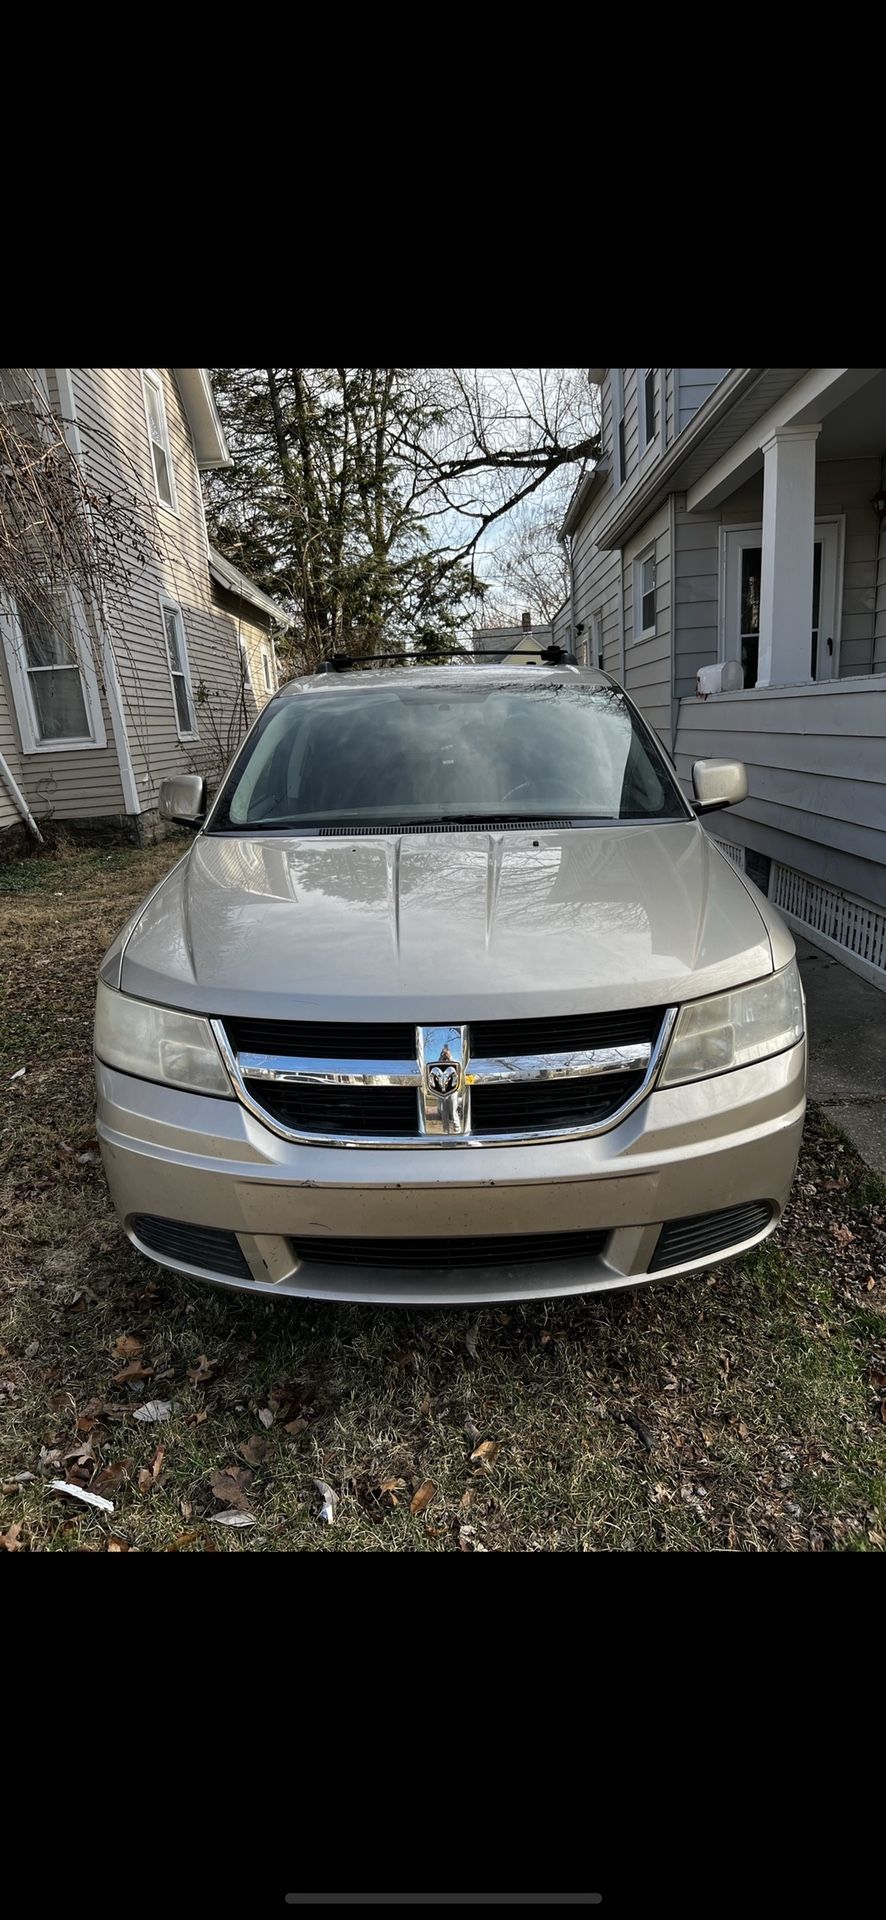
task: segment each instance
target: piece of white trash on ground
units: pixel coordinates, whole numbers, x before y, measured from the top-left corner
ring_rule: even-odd
[[[335,1509],[338,1497],[333,1489],[325,1482],[317,1479],[314,1484],[321,1498],[322,1504],[318,1518],[322,1521],[332,1524],[335,1518]]]
[[[62,1480],[53,1480],[50,1484],[51,1489],[77,1499],[95,1508],[110,1513],[114,1511],[113,1502],[101,1496],[92,1493],[75,1484],[66,1482]]]
[[[149,1423],[166,1421],[170,1417],[174,1403],[160,1400],[151,1400],[133,1411],[133,1416],[137,1421]]]
[[[222,1513],[210,1516],[214,1523],[234,1527],[248,1527],[256,1524],[255,1517],[248,1513],[237,1511]]]

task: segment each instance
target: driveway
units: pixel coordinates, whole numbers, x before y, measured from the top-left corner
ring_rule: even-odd
[[[886,1177],[886,994],[801,937],[797,943],[807,1003],[810,1043],[809,1094],[831,1121],[843,1131],[867,1163],[880,1177]]]

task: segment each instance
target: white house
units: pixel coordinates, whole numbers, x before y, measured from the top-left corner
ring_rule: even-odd
[[[886,987],[886,489],[886,369],[606,369],[590,370],[602,393],[602,455],[577,486],[560,533],[569,554],[572,586],[569,603],[555,622],[555,635],[622,682],[672,754],[688,791],[693,761],[713,754],[744,759],[748,766],[749,800],[711,822],[717,841],[806,935]],[[697,697],[698,669],[732,661],[736,690]]]

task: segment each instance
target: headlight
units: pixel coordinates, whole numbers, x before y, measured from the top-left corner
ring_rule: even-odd
[[[658,1085],[662,1087],[676,1085],[745,1066],[781,1052],[802,1040],[804,1032],[804,1002],[796,960],[779,971],[751,985],[682,1005]]]
[[[106,1064],[128,1074],[201,1093],[234,1098],[232,1089],[207,1018],[142,1002],[109,988],[99,979],[97,991],[94,1043],[97,1057]]]

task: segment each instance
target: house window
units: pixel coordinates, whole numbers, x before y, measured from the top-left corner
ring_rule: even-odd
[[[3,616],[2,625],[11,686],[23,752],[34,753],[63,749],[105,747],[106,740],[88,627],[79,597],[72,593],[70,599],[54,594],[49,610],[17,603]]]
[[[589,664],[597,668],[602,667],[602,620],[600,612],[594,610],[591,614],[591,655]]]
[[[273,685],[269,657],[267,651],[262,648],[262,662],[265,687],[266,691],[271,692]]]
[[[640,441],[641,453],[645,451],[656,437],[658,425],[656,369],[646,369],[643,373],[640,410]]]
[[[635,638],[640,639],[655,636],[655,550],[653,545],[634,561],[634,618]]]
[[[147,423],[153,463],[157,496],[160,503],[173,511],[177,511],[177,504],[173,466],[169,440],[162,382],[156,370],[143,370],[143,382]]]
[[[172,601],[161,598],[161,607],[177,729],[180,738],[194,738],[197,732],[183,619],[180,608]]]
[[[626,477],[626,447],[624,369],[614,369],[612,383],[614,481],[616,489],[620,488]]]

